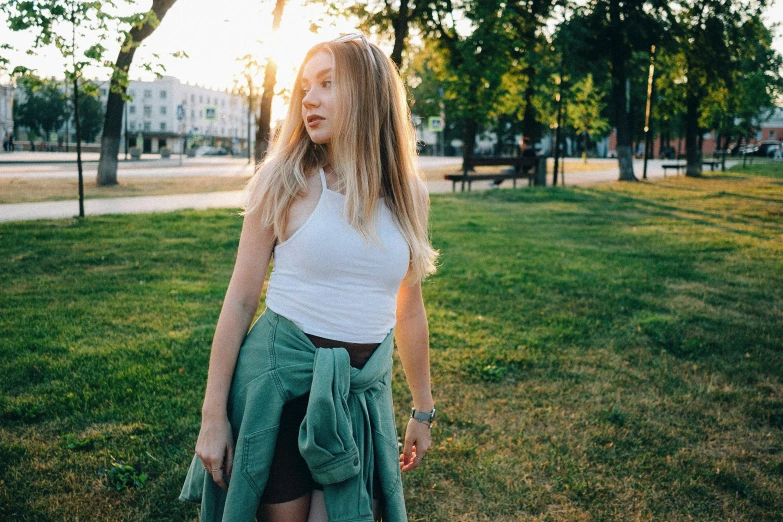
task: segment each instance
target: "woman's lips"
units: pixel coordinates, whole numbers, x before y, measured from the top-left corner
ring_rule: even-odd
[[[319,116],[309,116],[307,119],[307,123],[309,127],[314,128],[312,127],[316,127],[325,119]]]

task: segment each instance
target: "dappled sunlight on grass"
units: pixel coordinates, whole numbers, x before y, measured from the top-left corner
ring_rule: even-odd
[[[783,199],[774,179],[737,174],[727,179],[718,175],[695,179],[671,178],[659,182],[432,196],[432,236],[441,254],[440,271],[423,284],[431,331],[433,387],[438,409],[433,449],[423,467],[403,478],[411,520],[443,521],[582,520],[777,520],[783,513],[783,343]],[[212,335],[233,264],[241,221],[234,211],[185,212],[171,214],[91,217],[83,222],[64,220],[0,225],[1,308],[0,319],[0,418],[0,473],[5,495],[0,518],[26,521],[77,517],[81,520],[194,520],[196,508],[175,501],[195,444]],[[149,476],[145,485],[114,490],[109,474],[117,462],[133,467],[128,477]],[[395,357],[394,397],[401,431],[411,400]]]

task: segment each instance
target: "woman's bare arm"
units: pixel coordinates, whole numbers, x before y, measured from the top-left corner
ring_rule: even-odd
[[[420,411],[429,412],[434,406],[431,388],[429,360],[429,340],[428,325],[422,296],[421,282],[411,286],[402,285],[398,293],[395,334],[395,338],[406,378],[413,398],[414,408]],[[402,471],[409,471],[419,466],[431,444],[430,430],[427,425],[410,418],[406,431],[402,461]]]
[[[274,235],[271,229],[262,226],[259,211],[245,216],[234,269],[223,303],[212,344],[205,398],[202,408],[202,424],[196,448],[196,452],[208,470],[220,469],[211,473],[216,483],[223,488],[228,487],[225,478],[230,478],[233,461],[233,440],[227,416],[227,399],[239,351],[258,306],[263,285],[274,245]]]

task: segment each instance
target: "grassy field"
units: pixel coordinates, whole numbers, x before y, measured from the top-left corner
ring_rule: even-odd
[[[774,521],[783,519],[783,180],[732,172],[695,179],[671,178],[657,182],[562,189],[506,190],[432,196],[432,235],[442,255],[440,271],[423,285],[431,329],[433,381],[438,411],[433,448],[424,467],[404,478],[411,521],[624,520]],[[232,267],[241,220],[228,210],[0,224],[0,521],[180,521],[196,519],[196,508],[176,500],[195,443],[212,332]],[[410,402],[398,363],[394,392],[401,427]]]

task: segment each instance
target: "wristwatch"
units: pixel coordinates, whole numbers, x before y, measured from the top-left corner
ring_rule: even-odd
[[[412,408],[411,418],[421,423],[426,424],[431,427],[435,415],[436,409],[434,408],[429,412],[425,412],[419,411],[414,408]]]

